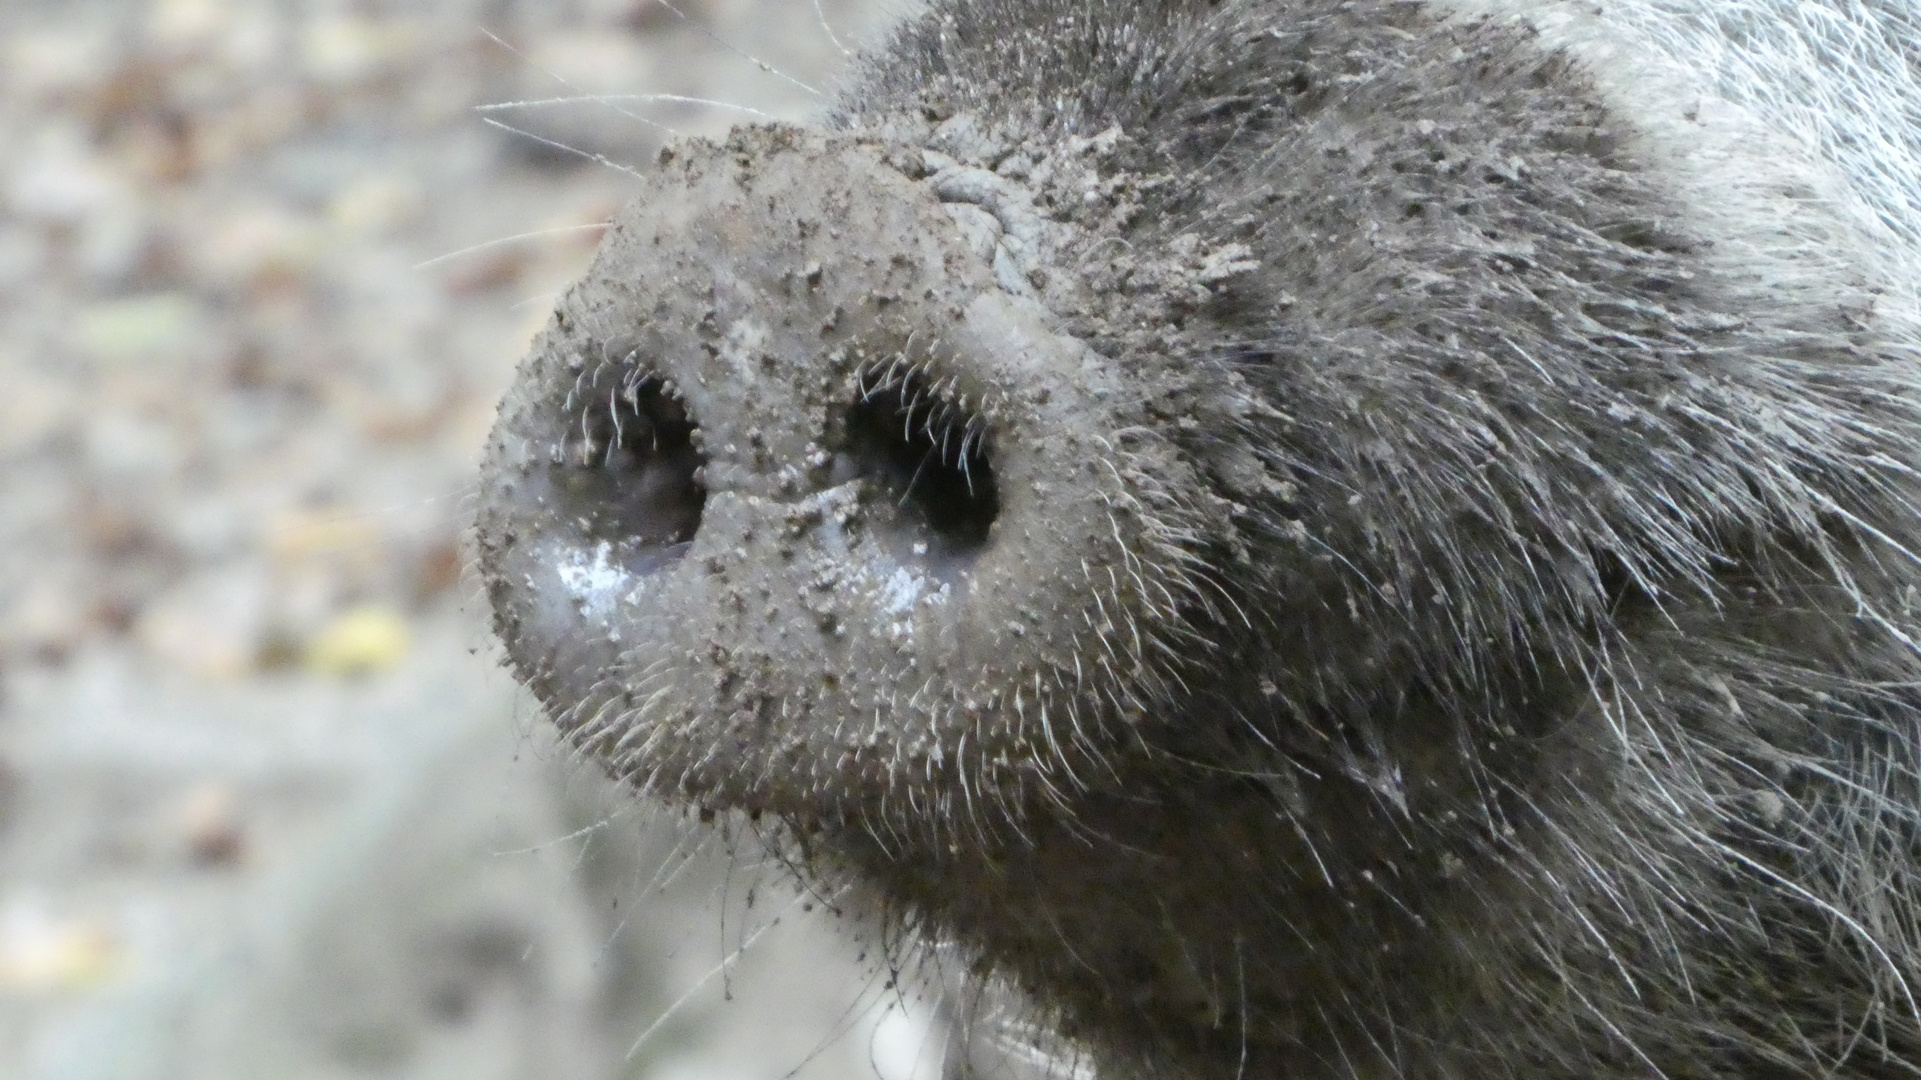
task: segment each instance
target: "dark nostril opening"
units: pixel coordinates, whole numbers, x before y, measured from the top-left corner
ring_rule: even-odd
[[[627,569],[645,574],[683,555],[699,526],[706,496],[698,431],[673,385],[655,374],[626,368],[610,379],[598,372],[575,389],[568,402],[569,428],[556,453],[570,516],[581,522],[589,540],[609,542]]]
[[[1000,507],[985,425],[951,394],[944,394],[921,370],[888,374],[869,383],[847,413],[848,448],[861,474],[875,482],[895,511],[892,531],[916,556],[928,556],[936,564],[971,558],[984,548]]]

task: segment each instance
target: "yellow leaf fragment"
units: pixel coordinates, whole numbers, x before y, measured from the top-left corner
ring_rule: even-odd
[[[398,664],[410,647],[410,635],[405,619],[391,609],[369,606],[350,610],[334,618],[312,641],[307,653],[307,666],[317,673],[335,676],[352,676],[387,670]]]

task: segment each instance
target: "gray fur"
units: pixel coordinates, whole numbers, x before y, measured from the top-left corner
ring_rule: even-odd
[[[511,660],[578,744],[653,797],[773,817],[804,874],[863,881],[890,929],[953,944],[1114,1076],[1891,1077],[1921,1075],[1921,685],[1915,465],[1921,462],[1917,21],[1894,3],[1295,0],[942,0],[863,61],[826,134],[762,128],[672,151],[557,315],[503,406],[483,485],[481,560]]]

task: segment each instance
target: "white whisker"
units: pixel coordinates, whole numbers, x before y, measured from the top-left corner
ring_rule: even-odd
[[[643,174],[631,167],[619,164],[598,153],[583,150],[565,143],[518,128],[484,116],[481,121],[489,125],[571,155],[577,156],[638,179],[643,178]]]
[[[585,94],[495,103],[475,107],[474,111],[480,113],[589,103],[608,104],[624,102],[690,104],[727,110],[769,121],[779,119],[772,114],[750,106],[720,100],[665,93],[633,94]]]
[[[524,232],[475,244],[436,256],[415,264],[412,268],[417,271],[445,262],[494,248],[559,235],[571,235],[583,232],[606,230],[611,222],[594,222]]]
[[[850,57],[855,54],[846,46],[842,42],[834,32],[828,21],[821,4],[820,0],[813,0],[813,5],[815,9],[818,23],[831,44],[840,52],[843,57]]]
[[[698,30],[703,36],[752,64],[764,72],[774,76],[817,98],[826,96],[819,90],[801,81],[743,50],[717,35],[667,0],[652,0],[658,5]]]

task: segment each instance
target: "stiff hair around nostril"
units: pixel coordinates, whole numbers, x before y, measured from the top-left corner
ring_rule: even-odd
[[[876,494],[877,527],[916,561],[935,566],[966,567],[985,549],[1001,507],[987,426],[964,398],[942,385],[924,368],[902,363],[873,372],[858,380],[859,394],[845,412],[845,453]]]
[[[700,433],[676,387],[662,376],[640,368],[623,366],[584,374],[566,400],[567,425],[551,454],[556,473],[590,540],[604,542],[623,552],[630,571],[655,570],[684,552],[698,529],[706,498],[705,475]]]

